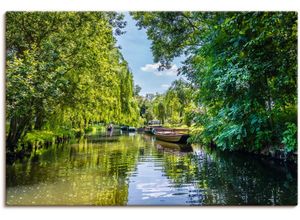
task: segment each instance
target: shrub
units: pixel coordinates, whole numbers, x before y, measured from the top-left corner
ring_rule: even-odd
[[[285,151],[288,152],[296,151],[297,147],[297,127],[295,123],[286,123],[287,128],[286,129],[283,133],[283,137],[282,142],[285,146]]]

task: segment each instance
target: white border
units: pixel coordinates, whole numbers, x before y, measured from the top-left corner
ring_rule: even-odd
[[[0,179],[1,191],[0,202],[1,206],[0,213],[1,219],[16,219],[23,220],[28,219],[32,220],[37,219],[51,219],[55,218],[60,219],[122,219],[127,218],[132,220],[137,219],[141,220],[148,219],[166,219],[170,220],[177,219],[185,220],[192,219],[232,219],[230,220],[239,219],[270,219],[274,220],[278,219],[282,220],[287,219],[299,219],[299,207],[277,207],[273,208],[267,207],[231,207],[227,208],[213,207],[193,207],[189,208],[185,207],[154,207],[135,208],[131,207],[119,208],[109,208],[105,207],[89,208],[51,208],[47,207],[33,208],[16,208],[4,207],[5,178],[4,173],[5,167],[3,151],[4,147],[4,112],[5,114],[4,95],[5,89],[4,84],[5,80],[4,75],[4,53],[4,15],[6,11],[22,11],[26,10],[33,11],[39,10],[40,11],[87,11],[91,10],[106,11],[131,11],[142,10],[179,11],[186,10],[209,11],[299,11],[299,0],[216,0],[146,0],[148,1],[140,0],[1,0],[0,7],[0,42],[1,59],[0,70],[1,74],[0,81],[0,87],[1,91],[0,100],[0,118],[1,150],[0,159],[3,166],[1,170]]]
[[[1,2],[1,10],[3,10],[3,4],[5,10],[41,10],[45,11],[50,10],[79,10],[83,11],[100,10],[126,11],[139,10],[145,10],[149,11],[154,10],[166,10],[170,11],[179,10],[217,11],[225,11],[232,10],[237,11],[260,10],[266,11],[279,10],[297,10],[299,3],[297,0],[253,0],[249,1],[245,0],[9,0]]]

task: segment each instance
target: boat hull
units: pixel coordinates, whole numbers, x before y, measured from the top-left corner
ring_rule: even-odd
[[[159,140],[169,142],[175,143],[179,143],[186,144],[187,142],[187,140],[190,136],[187,134],[155,134],[155,137]]]
[[[144,133],[152,135],[154,135],[154,132],[150,130],[144,130]]]
[[[155,142],[159,150],[160,149],[165,149],[173,151],[188,152],[192,152],[193,150],[192,146],[189,144],[184,144],[168,142],[157,140],[155,141],[157,142]]]
[[[134,127],[125,126],[121,126],[120,129],[124,132],[136,132],[136,128]]]
[[[147,126],[149,127],[145,127],[144,130],[144,131],[146,134],[155,135],[156,132],[168,131],[172,131],[172,129],[161,127],[163,126]]]
[[[136,128],[132,127],[129,127],[128,130],[128,132],[136,132]]]

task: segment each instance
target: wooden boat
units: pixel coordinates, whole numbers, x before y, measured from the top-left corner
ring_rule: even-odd
[[[186,144],[174,143],[168,142],[157,140],[156,139],[155,143],[158,149],[167,149],[173,151],[188,152],[192,152],[193,150],[192,146],[190,144]]]
[[[144,132],[148,134],[154,135],[156,131],[162,128],[162,126],[148,126],[144,128]]]
[[[152,128],[146,127],[144,130],[145,133],[147,134],[154,135],[154,130]]]
[[[141,132],[140,133],[145,131],[145,128],[141,127],[139,127],[138,129],[137,127],[137,132]]]
[[[189,134],[185,134],[173,132],[157,132],[156,131],[155,136],[158,140],[169,142],[176,143],[186,144],[187,143],[187,139],[191,136]]]
[[[177,133],[188,134],[189,133],[189,129],[187,128],[181,128],[177,129],[172,129],[172,131]]]
[[[121,126],[121,128],[120,129],[124,132],[136,132],[136,129],[137,128],[128,126],[124,125],[126,126]]]
[[[124,126],[126,125],[122,126],[119,128],[123,131],[127,131],[128,130],[128,126]]]
[[[155,133],[160,132],[158,133],[162,132],[166,132],[170,133],[171,132],[181,134],[187,134],[189,133],[189,129],[183,129],[167,128],[160,126],[149,126],[144,128],[144,132],[150,134],[155,135]]]
[[[128,127],[128,132],[136,132],[136,128],[134,127]]]

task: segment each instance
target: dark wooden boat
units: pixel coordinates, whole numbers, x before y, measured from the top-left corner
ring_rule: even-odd
[[[138,129],[137,127],[137,132],[141,132],[140,133],[145,131],[145,128],[141,127],[139,127]]]
[[[136,132],[136,128],[134,127],[128,127],[128,132]]]
[[[119,128],[123,131],[127,131],[128,130],[128,126],[122,126]]]
[[[172,132],[157,132],[156,131],[155,136],[158,140],[169,142],[176,143],[186,144],[187,143],[187,139],[191,136],[189,134],[185,134]]]
[[[121,128],[120,129],[124,132],[136,132],[136,128],[135,127],[125,126],[121,126]]]

